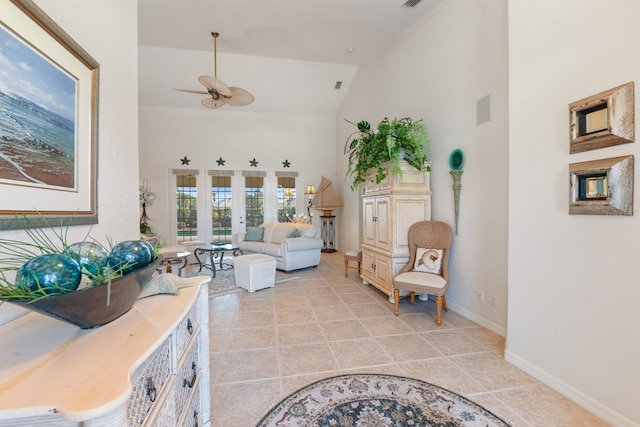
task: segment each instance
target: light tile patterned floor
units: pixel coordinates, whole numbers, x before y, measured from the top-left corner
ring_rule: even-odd
[[[608,425],[574,403],[538,382],[502,359],[505,339],[451,311],[444,314],[442,326],[436,327],[434,319],[435,304],[418,302],[412,306],[406,301],[401,301],[400,316],[395,316],[386,296],[372,287],[362,284],[355,269],[349,269],[349,277],[344,277],[343,253],[322,254],[322,261],[318,269],[305,269],[292,273],[298,278],[255,293],[242,292],[210,299],[212,407],[212,426],[217,427],[253,427],[271,407],[292,392],[309,383],[329,376],[352,372],[375,372],[402,375],[420,379],[459,393],[491,410],[514,426],[592,427]]]

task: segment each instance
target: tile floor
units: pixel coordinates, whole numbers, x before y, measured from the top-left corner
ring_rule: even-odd
[[[406,301],[401,301],[400,314],[397,318],[385,295],[360,281],[356,269],[350,269],[348,278],[344,277],[343,254],[323,254],[319,268],[292,272],[296,279],[253,293],[243,292],[210,299],[212,410],[212,426],[217,427],[252,427],[274,405],[287,395],[310,382],[330,376],[352,372],[376,372],[414,377],[456,392],[484,406],[516,427],[524,426],[585,427],[609,425],[503,360],[504,338],[451,311],[444,314],[442,326],[436,327],[434,320],[435,303],[417,302],[413,307]]]

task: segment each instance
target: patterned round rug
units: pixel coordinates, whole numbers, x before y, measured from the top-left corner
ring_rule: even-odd
[[[490,426],[508,427],[508,424],[484,408],[455,393],[420,380],[390,375],[366,374],[353,374],[332,377],[315,382],[297,391],[272,408],[266,416],[259,422],[257,427],[305,426],[370,427],[422,426],[427,427]]]

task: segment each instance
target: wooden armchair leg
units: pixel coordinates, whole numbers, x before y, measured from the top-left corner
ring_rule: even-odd
[[[446,299],[446,295],[444,296],[443,297],[443,306],[444,310],[448,312],[448,308]]]
[[[348,260],[345,259],[344,262],[344,271],[345,269],[344,273],[345,277],[348,277]]]
[[[441,325],[441,321],[442,309],[444,301],[444,297],[442,296],[437,296],[436,299],[436,323],[439,327]]]
[[[394,289],[394,314],[397,316],[399,312],[399,289]]]

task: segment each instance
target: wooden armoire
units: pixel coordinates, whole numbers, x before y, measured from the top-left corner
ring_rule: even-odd
[[[388,171],[386,179],[376,184],[376,169],[370,169],[367,173],[362,199],[363,209],[363,242],[361,246],[362,254],[362,268],[361,277],[364,283],[369,283],[392,298],[393,278],[408,261],[409,253],[407,233],[410,226],[417,222],[431,219],[431,196],[429,172],[420,172],[405,162],[401,162],[401,175],[394,175]],[[385,168],[390,169],[386,163]]]

